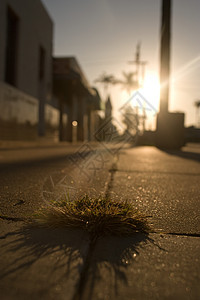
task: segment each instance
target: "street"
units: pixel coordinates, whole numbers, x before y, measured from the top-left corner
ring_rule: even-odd
[[[86,155],[82,156],[81,147],[69,147],[0,150],[1,209],[0,214],[1,233],[0,237],[1,299],[150,299],[200,299],[200,202],[199,193],[200,171],[200,152],[198,147],[190,145],[179,151],[164,152],[154,147],[126,147],[118,151],[101,147],[97,149],[93,145]],[[85,264],[88,251],[89,239],[86,233],[79,230],[73,230],[41,228],[34,227],[26,224],[26,219],[30,218],[35,211],[52,199],[65,196],[67,190],[72,198],[83,193],[99,195],[107,193],[112,199],[133,201],[135,205],[144,215],[148,216],[151,224],[151,232],[147,235],[139,234],[129,237],[103,237],[98,240],[86,269]],[[81,294],[77,294],[77,287],[82,285]],[[82,277],[83,269],[87,270]]]

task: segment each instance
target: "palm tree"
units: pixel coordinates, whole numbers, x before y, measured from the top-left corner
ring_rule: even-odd
[[[127,72],[122,72],[123,76],[124,76],[124,80],[119,80],[115,82],[121,84],[122,84],[123,88],[125,88],[129,95],[131,94],[131,91],[139,88],[139,84],[135,78],[136,74],[136,72],[132,72],[126,73]]]
[[[98,83],[102,83],[104,86],[104,90],[108,95],[108,89],[110,85],[116,84],[117,80],[115,78],[112,74],[108,75],[105,72],[103,73],[96,79],[95,80],[94,82]]]
[[[138,133],[139,125],[139,117],[137,108],[135,109],[131,108],[133,107],[128,107],[124,112],[122,121],[125,125],[126,127],[126,131],[127,131],[133,136]],[[137,89],[139,88],[139,84],[136,78],[137,72],[132,72],[126,73],[128,72],[122,72],[124,79],[122,80],[118,80],[117,83],[121,84],[124,90],[125,89],[129,95],[130,97],[132,91]],[[136,130],[136,134],[135,132]]]

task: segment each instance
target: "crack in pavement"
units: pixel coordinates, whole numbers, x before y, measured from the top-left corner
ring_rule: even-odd
[[[114,176],[117,171],[117,167],[116,169],[114,164],[114,167],[111,167],[113,168],[109,170],[110,176],[110,180],[109,180],[105,194],[105,198],[108,199],[110,196],[110,192],[112,189],[113,188]]]
[[[110,169],[109,170],[110,175],[110,179],[108,183],[107,188],[105,192],[105,198],[108,199],[110,195],[110,191],[111,191],[113,187],[114,177],[115,174],[118,170],[117,163],[119,160],[119,156],[117,153],[114,157],[114,161]]]
[[[12,217],[7,216],[3,215],[0,215],[0,219],[9,221],[16,222],[26,221],[27,219],[26,218]]]
[[[163,235],[174,235],[178,236],[193,237],[200,237],[200,233],[184,233],[168,232],[163,232],[151,231],[148,233],[151,233]]]
[[[97,237],[92,237],[90,240],[89,246],[88,249],[83,267],[80,274],[80,278],[79,280],[77,289],[73,298],[73,300],[81,300],[83,295],[85,285],[88,271],[90,266],[91,257],[94,251],[96,245],[97,239]]]
[[[200,173],[190,173],[174,172],[169,172],[157,171],[153,171],[145,170],[147,171],[135,170],[127,170],[129,169],[125,170],[119,169],[117,171],[121,173],[143,173],[158,174],[174,175],[175,175],[194,176],[200,176]]]
[[[82,298],[86,282],[87,282],[87,276],[90,265],[91,258],[93,254],[96,244],[98,237],[96,236],[94,236],[90,238],[90,241],[88,251],[86,255],[85,261],[80,275],[80,281],[79,279],[77,290],[73,298],[73,300],[81,300]],[[110,196],[110,192],[113,186],[114,178],[114,176],[117,171],[117,162],[119,158],[118,155],[116,158],[115,156],[115,161],[112,165],[111,169],[109,170],[110,176],[110,178],[108,182],[107,188],[105,192],[105,197],[107,200]]]

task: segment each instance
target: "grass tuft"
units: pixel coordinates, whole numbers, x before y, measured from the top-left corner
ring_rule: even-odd
[[[149,229],[149,225],[147,223],[147,218],[137,211],[132,204],[126,201],[116,201],[101,197],[92,199],[87,196],[71,201],[69,199],[59,202],[55,202],[50,206],[41,208],[35,215],[35,220],[37,224],[44,226],[58,227],[77,228],[87,230],[92,236],[113,235],[127,235],[138,232],[148,233]]]

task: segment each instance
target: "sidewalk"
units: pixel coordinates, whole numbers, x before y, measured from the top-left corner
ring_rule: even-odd
[[[148,235],[138,234],[132,237],[106,237],[99,239],[90,256],[89,264],[85,266],[88,253],[89,242],[87,234],[80,231],[52,230],[32,228],[22,228],[23,222],[1,221],[1,252],[0,256],[1,276],[1,284],[0,284],[2,299],[104,299],[134,299],[138,300],[149,299],[188,299],[195,300],[200,299],[200,206],[199,192],[200,172],[199,154],[192,155],[190,148],[186,148],[187,158],[180,152],[165,152],[152,147],[138,147],[130,149],[122,149],[119,153],[117,160],[114,165],[109,153],[104,169],[94,176],[92,184],[85,184],[85,188],[89,190],[93,186],[99,192],[108,187],[111,198],[132,200],[140,211],[147,215],[152,225],[152,232]],[[82,293],[77,295],[77,287],[82,285]],[[26,192],[27,197],[32,190]],[[111,172],[113,177],[111,182]],[[85,274],[84,278],[81,274]]]
[[[0,164],[17,163],[24,162],[24,163],[32,161],[42,160],[48,160],[52,159],[65,157],[68,155],[76,154],[75,153],[84,147],[88,149],[88,151],[92,151],[102,146],[97,142],[78,142],[74,143],[66,142],[53,142],[52,140],[42,139],[35,141],[0,141]]]
[[[200,197],[199,193],[200,171],[200,164],[194,160],[186,159],[169,154],[152,147],[141,147],[121,152],[112,188],[112,196],[130,200],[135,202],[140,211],[149,216],[152,223],[152,232],[148,237],[140,235],[132,238],[103,238],[98,244],[92,257],[83,299],[196,299],[200,299]]]
[[[14,150],[25,149],[39,148],[58,147],[64,147],[72,145],[72,143],[66,142],[59,142],[58,140],[54,140],[51,138],[38,138],[37,140],[31,141],[23,141],[15,140],[17,141],[9,140],[0,140],[0,151],[3,150],[9,150],[16,149]],[[81,142],[79,143],[75,143],[77,144],[81,144]]]

